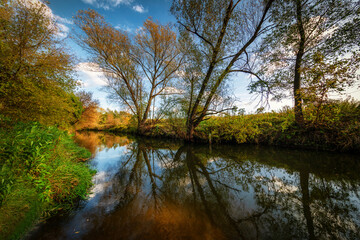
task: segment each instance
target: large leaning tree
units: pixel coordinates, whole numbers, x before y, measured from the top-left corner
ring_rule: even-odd
[[[270,21],[274,28],[264,38],[258,53],[260,61],[256,79],[250,84],[250,90],[255,93],[264,94],[268,97],[273,95],[277,100],[286,97],[289,91],[294,100],[295,119],[297,124],[301,125],[304,123],[303,104],[308,102],[319,106],[327,99],[329,92],[342,92],[347,86],[352,85],[359,76],[357,73],[360,63],[359,33],[360,29],[360,1],[346,0],[276,0],[270,12],[271,16]]]
[[[79,43],[91,54],[93,62],[97,64],[105,74],[107,82],[107,87],[111,94],[111,97],[118,100],[128,108],[136,118],[138,131],[143,132],[145,128],[146,121],[149,117],[151,106],[156,97],[165,93],[166,88],[170,86],[173,78],[175,78],[182,61],[181,55],[178,46],[176,34],[169,25],[162,25],[150,19],[145,21],[142,28],[131,38],[128,33],[115,28],[105,21],[104,17],[93,10],[80,11],[75,18],[76,24],[84,33],[78,35]]]
[[[187,131],[186,135],[189,141],[193,140],[194,129],[209,115],[220,112],[212,110],[212,104],[217,96],[219,91],[229,77],[239,72],[249,73],[250,47],[260,35],[268,29],[267,20],[268,12],[274,0],[235,0],[174,0],[171,9],[172,14],[176,17],[180,28],[180,34],[187,37],[189,48],[188,54],[195,54],[196,58],[192,63],[194,71],[185,73],[186,78],[192,87],[190,101],[188,105],[186,125]]]
[[[78,83],[73,79],[73,63],[72,58],[63,47],[63,43],[59,37],[59,28],[53,16],[49,14],[49,7],[40,1],[2,0],[0,2],[0,113],[14,120],[27,121],[38,121],[44,124],[50,124],[66,125],[75,122],[81,113],[81,105],[73,93]]]

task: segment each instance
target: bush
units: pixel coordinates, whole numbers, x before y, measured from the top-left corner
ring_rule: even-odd
[[[238,143],[255,143],[274,142],[278,134],[282,134],[283,133],[294,124],[294,116],[292,112],[288,110],[278,113],[273,112],[248,115],[233,116],[225,117],[213,117],[208,120],[201,123],[197,129],[197,134],[200,139],[207,139],[208,134],[211,134],[212,139],[217,142],[226,141],[234,141]]]

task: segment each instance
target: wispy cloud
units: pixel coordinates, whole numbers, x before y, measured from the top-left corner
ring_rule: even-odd
[[[72,25],[74,24],[73,21],[70,20],[59,16],[54,14],[55,15],[53,15],[56,22],[56,24],[58,31],[57,36],[60,38],[66,38],[68,35],[70,31],[70,28],[66,25]]]
[[[145,30],[144,29],[142,26],[134,27],[136,26],[131,27],[127,25],[123,24],[119,24],[115,26],[115,29],[119,30],[124,31],[131,34],[136,34],[140,33]]]
[[[66,18],[61,17],[57,15],[54,15],[54,17],[56,21],[64,24],[68,24],[71,25],[75,23],[73,21]]]
[[[135,11],[141,13],[147,12],[147,10],[141,5],[135,5],[131,8]]]
[[[68,35],[70,31],[69,27],[66,26],[66,25],[59,23],[57,23],[58,32],[57,35],[59,38],[66,38]]]
[[[89,4],[98,8],[102,8],[106,10],[109,10],[122,4],[128,5],[134,1],[132,0],[82,0],[84,3]]]
[[[135,31],[135,29],[130,27],[126,25],[120,24],[119,24],[115,26],[115,29],[125,31],[131,33]]]

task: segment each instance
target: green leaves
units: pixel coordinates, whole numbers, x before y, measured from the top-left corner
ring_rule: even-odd
[[[360,66],[360,52],[358,34],[354,34],[359,28],[359,15],[360,7],[358,3],[350,0],[336,0],[332,1],[324,0],[305,1],[301,0],[287,0],[285,1],[276,1],[271,11],[270,23],[274,29],[264,37],[261,46],[258,50],[259,61],[258,74],[259,78],[255,79],[249,86],[250,92],[262,95],[267,100],[271,96],[278,100],[284,97],[293,97],[297,100],[296,108],[301,105],[302,99],[307,104],[325,103],[330,92],[343,93],[347,86],[352,86],[359,77],[358,70]],[[299,95],[297,98],[293,95]]]
[[[87,190],[91,183],[91,176],[92,174],[86,165],[77,162],[76,157],[85,158],[89,157],[89,153],[76,145],[66,133],[54,127],[48,127],[35,123],[17,123],[11,131],[0,131],[0,135],[4,141],[0,146],[2,150],[0,153],[0,166],[2,166],[0,173],[0,182],[2,182],[0,189],[0,195],[5,196],[13,183],[12,179],[26,178],[30,179],[39,194],[40,200],[53,204],[58,204],[66,202],[68,208],[79,197],[84,199]],[[79,183],[75,186],[69,182],[74,181]]]
[[[46,12],[47,5],[40,3],[26,3],[20,0],[16,0],[0,6],[0,12],[6,12],[0,16],[0,110],[6,116],[10,117],[14,120],[29,121],[38,121],[46,125],[57,124],[66,126],[78,116],[72,114],[78,110],[73,98],[72,92],[78,83],[73,79],[73,62],[72,57],[59,47],[55,19],[50,18]]]

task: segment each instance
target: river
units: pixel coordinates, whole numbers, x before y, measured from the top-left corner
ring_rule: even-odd
[[[41,224],[30,234],[30,239],[203,239],[360,239],[360,160],[357,155],[351,154],[289,149],[247,145],[207,145],[185,144],[179,141],[138,138],[91,132],[76,133],[76,141],[91,151],[93,156],[89,163],[97,172],[93,179],[94,185],[88,199],[84,201],[71,213],[54,217]]]

